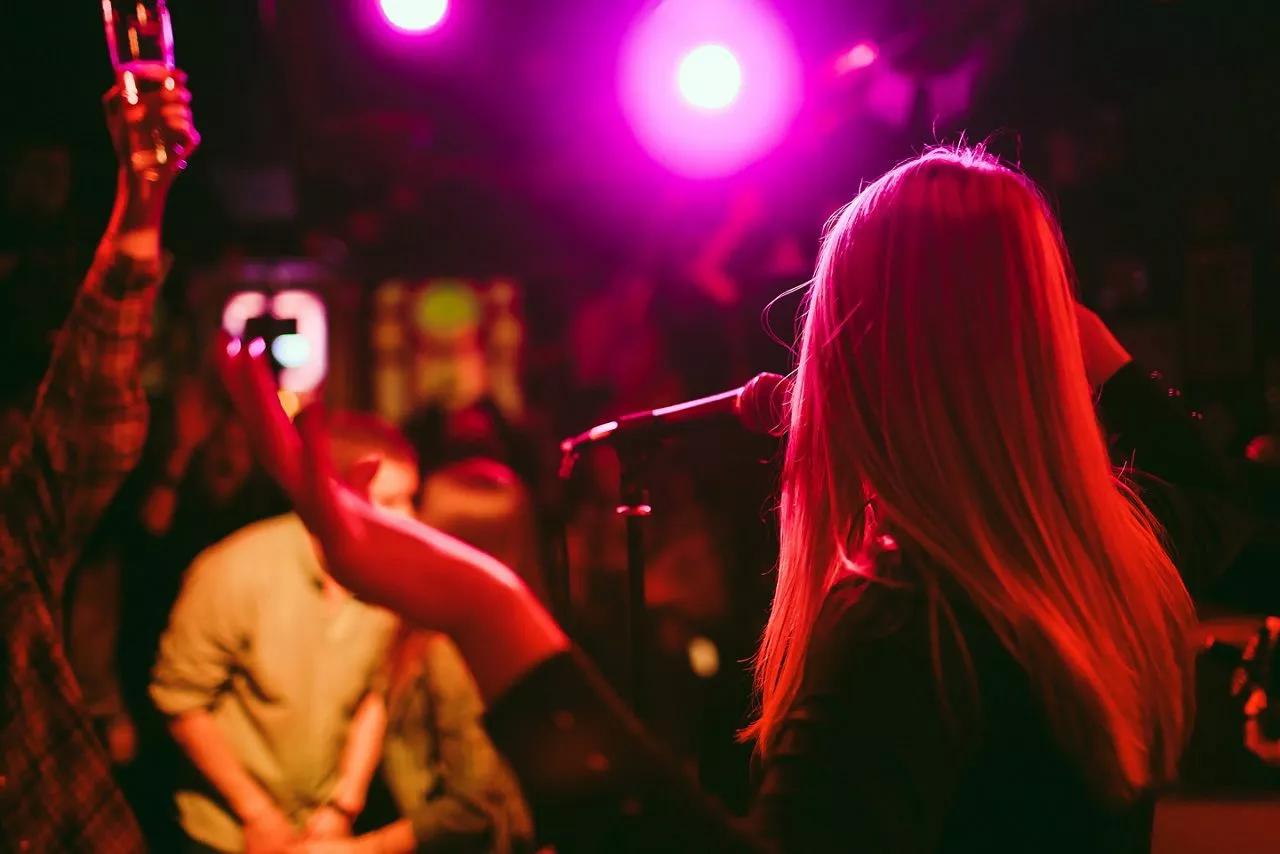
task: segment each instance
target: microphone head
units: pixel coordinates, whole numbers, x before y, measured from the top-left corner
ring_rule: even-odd
[[[742,425],[753,432],[779,436],[785,434],[788,424],[788,404],[791,381],[785,377],[774,373],[761,373],[744,385],[736,401],[735,412]]]

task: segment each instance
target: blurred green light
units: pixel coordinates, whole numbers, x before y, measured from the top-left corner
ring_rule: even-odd
[[[475,291],[463,280],[441,280],[432,284],[422,292],[417,303],[416,320],[422,330],[433,335],[445,337],[455,335],[476,327],[479,323],[481,308]]]

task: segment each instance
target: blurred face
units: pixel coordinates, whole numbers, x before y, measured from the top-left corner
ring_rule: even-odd
[[[418,490],[419,478],[417,468],[403,461],[383,459],[369,486],[369,500],[374,506],[403,517],[413,518],[415,514],[414,499]]]

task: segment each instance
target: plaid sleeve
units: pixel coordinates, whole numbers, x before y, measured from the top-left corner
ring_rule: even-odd
[[[150,330],[151,316],[160,277],[160,264],[141,262],[121,253],[101,256],[90,272],[62,331],[40,390],[26,438],[11,452],[0,486],[6,495],[22,497],[10,502],[8,528],[21,542],[49,602],[59,602],[67,575],[85,541],[120,484],[139,458],[146,433],[148,409],[139,379],[143,345]]]
[[[0,623],[4,627],[0,685],[0,850],[130,852],[144,849],[138,828],[112,776],[109,761],[92,729],[63,649],[60,598],[65,579],[85,540],[140,451],[146,427],[146,406],[138,381],[142,347],[159,278],[157,264],[140,264],[125,256],[103,253],[90,271],[58,341],[26,434],[0,468]]]

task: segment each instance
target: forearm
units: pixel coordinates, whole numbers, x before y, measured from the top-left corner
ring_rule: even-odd
[[[641,724],[579,653],[566,653],[547,660],[496,700],[487,715],[487,730],[516,773],[532,809],[540,839],[568,850],[600,850],[611,839],[627,839],[635,850],[702,851],[770,851],[770,842],[754,835],[751,827],[729,815],[725,809],[697,787],[676,761]]]
[[[141,261],[151,260],[158,262],[161,254],[160,239],[166,190],[152,187],[124,170],[120,170],[117,175],[117,192],[111,216],[98,252],[119,250]],[[160,198],[151,197],[150,193],[160,193]]]
[[[1131,361],[1110,377],[1101,390],[1099,405],[1101,419],[1112,440],[1112,453],[1120,462],[1179,486],[1213,489],[1221,489],[1229,484],[1230,479],[1221,459],[1206,443],[1194,420],[1183,404],[1179,390],[1170,388],[1158,372],[1148,374]]]
[[[440,852],[489,850],[494,834],[494,815],[483,803],[451,792],[442,795],[420,804],[404,821],[408,834],[414,840],[413,849],[419,852]],[[404,831],[397,831],[397,835],[403,836]]]
[[[370,781],[379,761],[387,717],[384,699],[380,693],[370,692],[361,703],[352,721],[341,758],[339,780],[329,798],[329,802],[353,819],[363,809]]]
[[[9,457],[12,490],[28,495],[34,511],[26,514],[32,542],[46,543],[48,550],[35,561],[47,575],[46,584],[57,596],[83,544],[126,476],[140,457],[147,430],[148,406],[139,381],[143,344],[149,330],[152,305],[158,282],[158,266],[118,251],[114,242],[106,241],[87,277],[59,338],[32,416],[29,435]]]
[[[199,710],[186,713],[171,720],[170,731],[176,741],[204,777],[215,787],[242,822],[247,824],[264,813],[278,809],[273,799],[245,770],[229,746],[211,715],[207,711]]]
[[[1223,459],[1207,444],[1195,420],[1186,410],[1177,391],[1168,387],[1159,375],[1149,375],[1131,362],[1115,374],[1101,391],[1101,419],[1111,439],[1113,461],[1127,468],[1142,500],[1161,525],[1166,546],[1192,595],[1199,596],[1229,567],[1253,534],[1255,523],[1247,489]]]
[[[444,533],[411,520],[402,520],[380,512],[360,499],[343,492],[340,498],[368,529],[364,535],[385,543],[385,559],[359,572],[346,571],[350,563],[341,552],[345,545],[338,544],[339,554],[331,555],[330,566],[336,578],[360,597],[401,614],[414,624],[439,627],[454,640],[471,669],[483,697],[487,700],[497,696],[540,663],[569,647],[564,633],[515,576],[496,559]],[[440,602],[450,598],[471,603],[467,618],[459,622],[441,620]],[[459,581],[484,577],[483,585]],[[422,566],[421,574],[404,568]],[[422,583],[424,575],[433,579],[431,584]]]

